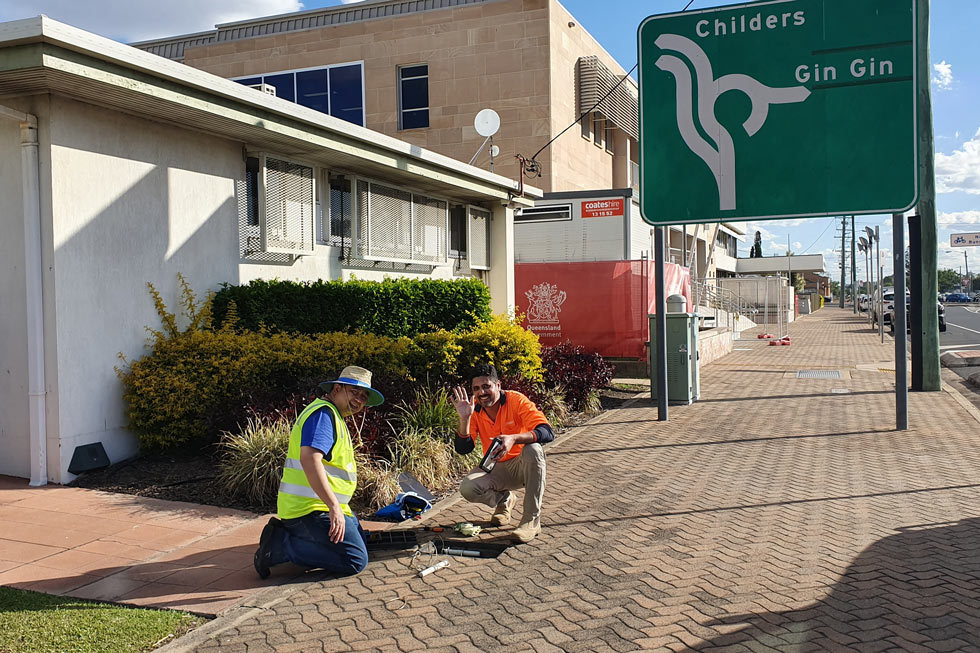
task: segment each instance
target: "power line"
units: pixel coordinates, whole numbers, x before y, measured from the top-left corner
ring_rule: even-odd
[[[836,226],[836,219],[827,222],[827,225],[824,230],[811,245],[806,248],[801,254],[805,254],[810,249],[822,238],[829,228],[831,226]]]
[[[529,160],[535,161],[537,156],[545,149],[556,140],[575,125],[579,123],[584,117],[590,114],[617,88],[621,85],[638,66],[638,61],[612,88],[589,109],[536,152]]]
[[[591,113],[617,88],[638,68],[639,60],[631,69],[601,98],[590,108],[548,142],[533,155],[529,159],[525,159],[518,154],[518,159],[522,169],[522,174],[535,173],[540,177],[540,166],[535,158],[556,140],[584,118]],[[693,4],[694,0],[690,0],[681,12],[685,11]]]

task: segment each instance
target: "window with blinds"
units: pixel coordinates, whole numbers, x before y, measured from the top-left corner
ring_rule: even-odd
[[[376,182],[358,179],[356,183],[357,192],[356,213],[356,236],[358,257],[367,260],[371,260],[438,265],[448,263],[449,245],[449,206],[447,201]]]
[[[245,254],[267,253],[300,256],[313,254],[316,214],[314,168],[262,153],[248,155],[246,160],[245,191],[244,201],[240,202],[240,226],[250,232],[257,228],[258,234],[257,247],[248,245],[255,240],[250,234],[246,241]]]

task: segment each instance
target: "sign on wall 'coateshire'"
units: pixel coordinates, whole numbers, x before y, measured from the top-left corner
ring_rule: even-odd
[[[591,200],[581,202],[581,212],[582,218],[613,217],[623,217],[625,209],[625,200],[621,198],[617,199]]]
[[[909,210],[917,200],[915,0],[776,0],[649,17],[638,27],[641,141],[641,211],[648,223],[662,224],[866,213],[888,213]]]

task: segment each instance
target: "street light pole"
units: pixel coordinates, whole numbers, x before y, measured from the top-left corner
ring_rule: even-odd
[[[846,285],[845,281],[846,271],[846,244],[847,222],[846,216],[841,216],[842,221],[841,228],[841,252],[840,265],[841,271],[840,275],[839,302],[839,308],[843,309],[845,305],[845,291]]]
[[[884,335],[882,314],[883,308],[883,269],[881,265],[880,254],[880,238],[879,227],[875,226],[875,232],[876,254],[878,274],[878,290],[877,294],[878,306],[878,323],[880,339],[881,343],[884,344]]]
[[[868,238],[868,253],[870,261],[870,267],[871,271],[870,276],[869,307],[869,318],[873,311],[873,307],[876,307],[877,297],[876,287],[874,282],[876,269],[878,271],[878,280],[879,286],[881,281],[880,270],[878,270],[875,255],[876,252],[871,250],[870,244],[874,243],[877,251],[878,248],[876,231],[872,230],[869,226],[865,226],[864,228]],[[872,326],[874,326],[874,321],[872,318]]]
[[[851,215],[851,281],[852,287],[853,313],[857,315],[857,284],[856,261],[856,244],[855,221],[855,216]]]

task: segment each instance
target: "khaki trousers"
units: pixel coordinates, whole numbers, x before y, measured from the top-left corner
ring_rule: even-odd
[[[461,480],[460,493],[468,501],[482,504],[494,508],[509,498],[511,491],[524,488],[525,492],[521,524],[533,520],[536,527],[540,524],[540,516],[546,477],[545,455],[541,445],[537,443],[524,445],[521,454],[513,459],[496,463],[491,472],[487,473],[479,469],[474,470]]]

